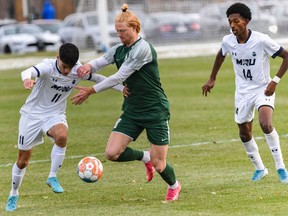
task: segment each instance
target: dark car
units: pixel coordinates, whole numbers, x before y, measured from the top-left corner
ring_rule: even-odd
[[[142,26],[144,30],[146,38],[149,41],[157,43],[158,42],[169,42],[169,43],[185,41],[189,40],[198,39],[201,35],[200,26],[197,20],[192,17],[187,17],[184,13],[178,12],[158,12],[156,13],[150,13],[146,18]]]

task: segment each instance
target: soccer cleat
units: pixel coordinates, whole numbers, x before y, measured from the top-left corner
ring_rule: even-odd
[[[152,164],[150,160],[149,162],[145,163],[146,171],[146,178],[147,182],[149,182],[153,179],[155,171],[155,169]]]
[[[62,193],[64,191],[62,187],[61,187],[57,178],[58,177],[50,177],[52,178],[48,178],[46,182],[49,187],[51,187],[53,192],[58,193]]]
[[[181,186],[179,180],[178,183],[178,187],[175,189],[170,189],[168,186],[167,194],[165,200],[168,201],[174,201],[178,199],[181,189]]]
[[[17,204],[19,196],[17,195],[15,196],[9,196],[6,206],[5,210],[11,212],[16,210],[17,206]]]
[[[253,181],[258,181],[262,179],[262,178],[268,174],[268,170],[265,168],[262,170],[256,170],[254,173],[252,178],[250,179]]]
[[[277,170],[277,172],[279,176],[280,182],[283,183],[288,183],[288,174],[286,169],[285,168],[283,169],[281,168]]]

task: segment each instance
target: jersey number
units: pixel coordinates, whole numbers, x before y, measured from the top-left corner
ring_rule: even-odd
[[[51,101],[52,102],[56,103],[59,99],[61,96],[61,94],[55,94]]]
[[[243,74],[245,79],[250,79],[252,82],[252,77],[253,79],[250,69],[247,70],[247,72],[244,68],[243,70]]]

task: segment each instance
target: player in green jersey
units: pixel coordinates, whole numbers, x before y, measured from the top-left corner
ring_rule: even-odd
[[[138,160],[144,162],[146,167],[146,175],[147,181],[151,181],[154,175],[154,168],[158,172],[163,179],[168,185],[167,194],[165,200],[170,201],[177,200],[181,189],[180,183],[176,178],[173,167],[166,162],[166,158],[168,150],[168,145],[170,141],[170,134],[168,122],[170,118],[169,103],[160,82],[159,72],[156,52],[152,46],[138,35],[141,29],[139,20],[135,14],[128,10],[128,5],[124,4],[122,8],[122,12],[116,16],[115,23],[115,28],[122,43],[114,46],[100,58],[93,60],[78,68],[78,75],[82,77],[94,71],[97,71],[108,65],[115,63],[118,71],[99,84],[89,87],[76,87],[79,91],[72,99],[73,104],[81,104],[92,94],[98,93],[118,84],[123,83],[129,90],[129,95],[125,97],[122,108],[123,113],[116,123],[110,135],[106,148],[106,158],[112,161],[124,162]],[[150,151],[141,151],[133,149],[128,146],[131,141],[135,141],[145,128],[147,136],[150,143]]]

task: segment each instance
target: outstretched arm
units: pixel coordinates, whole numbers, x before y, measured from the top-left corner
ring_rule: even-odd
[[[288,68],[288,54],[287,50],[283,49],[281,53],[279,55],[283,60],[278,71],[275,76],[268,85],[264,93],[266,94],[264,95],[271,96],[275,92],[277,84],[278,84],[280,80],[283,76],[287,70]]]
[[[215,59],[211,74],[209,79],[202,87],[202,94],[206,96],[207,96],[208,91],[210,93],[212,88],[214,87],[216,79],[216,77],[221,66],[225,59],[225,56],[222,55],[222,50],[220,49],[217,54]]]
[[[36,71],[31,67],[32,68],[29,68],[25,70],[21,73],[21,76],[23,83],[24,88],[28,90],[32,89],[32,88],[36,82],[35,81],[35,80],[30,78],[34,77],[38,76],[37,75]]]

